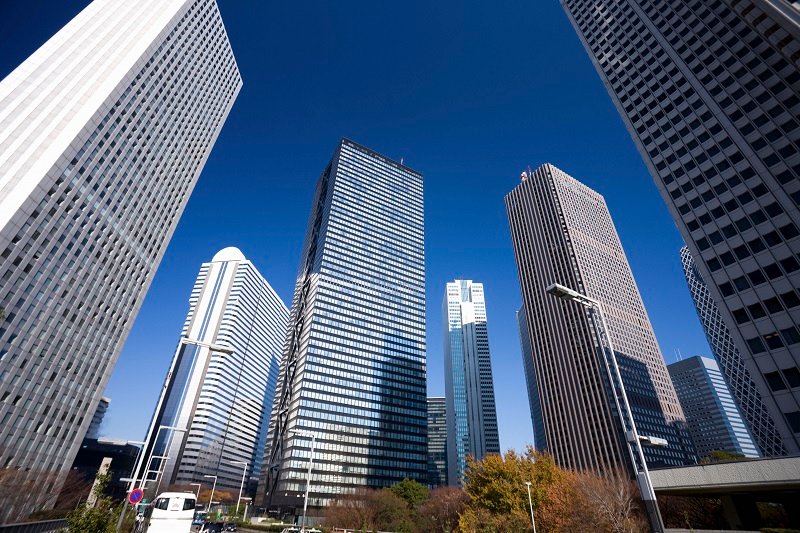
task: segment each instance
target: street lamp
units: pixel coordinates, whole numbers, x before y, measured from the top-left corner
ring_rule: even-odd
[[[125,445],[138,445],[138,450],[131,472],[130,477],[131,483],[136,480],[133,479],[138,462],[144,446],[146,442],[140,441],[127,441]],[[116,527],[116,532],[120,531],[126,514],[128,509],[128,502],[124,502]],[[107,442],[101,439],[98,439],[98,443]]]
[[[146,441],[150,449],[150,455],[152,456],[160,434],[163,429],[170,429],[174,431],[188,431],[185,429],[179,429],[171,426],[161,425],[156,429],[155,424],[160,423],[159,414],[165,401],[168,389],[180,358],[178,356],[182,347],[188,344],[195,345],[203,348],[207,348],[212,351],[229,354],[234,353],[231,347],[207,343],[185,337],[181,337],[172,360],[170,369],[164,383],[155,411],[157,415],[153,417],[151,424],[148,430]],[[135,484],[139,477],[138,473],[142,471],[141,457],[137,463],[136,470],[137,475],[134,476],[132,481],[128,488],[129,493],[135,488]],[[152,457],[148,457],[147,468],[149,468]],[[155,438],[152,437],[155,432]]]
[[[592,322],[600,347],[604,354],[603,358],[608,376],[617,410],[620,415],[623,427],[624,439],[627,443],[630,458],[653,533],[664,533],[664,527],[642,448],[642,441],[655,446],[665,446],[666,441],[655,437],[642,437],[638,435],[611,339],[602,306],[599,301],[560,284],[554,283],[545,288],[546,292],[558,298],[579,303],[591,311]],[[597,323],[598,315],[603,328],[601,332]]]
[[[144,485],[148,473],[150,472],[149,468],[154,458],[155,446],[162,430],[168,430],[172,432],[186,432],[187,428],[180,428],[172,426],[160,425],[157,430],[155,438],[151,441],[152,443],[150,453],[145,466],[146,467],[141,479]],[[133,489],[138,477],[138,473],[141,467],[141,463],[136,469],[137,474],[134,476],[133,480],[129,486],[129,494]],[[164,456],[158,456],[160,461],[167,457]]]
[[[536,533],[536,529],[534,517],[534,513],[532,504],[531,491],[531,482],[527,481],[525,483],[527,487],[528,496],[531,516],[532,523],[533,529],[533,533]]]
[[[213,483],[211,492],[209,500],[209,507],[208,511],[210,512],[210,510],[212,503],[218,476],[214,475],[204,475],[204,478],[213,478]]]
[[[197,486],[196,499],[197,500],[199,500],[199,494],[202,484],[200,483],[191,483],[188,485],[193,486]]]
[[[290,432],[296,436],[310,437],[312,441],[311,446],[308,468],[303,511],[303,518],[301,532],[305,533],[306,529],[307,511],[309,492],[311,481],[312,468],[315,445],[315,434],[309,431],[297,430]]]
[[[242,500],[246,500],[246,504],[243,517],[243,522],[246,522],[247,518],[247,511],[252,501],[252,497],[242,497]]]
[[[232,464],[236,464],[243,465],[243,472],[239,495],[237,502],[236,512],[238,516],[240,502],[242,498],[243,487],[246,475],[248,464],[247,462],[239,461],[228,461]]]

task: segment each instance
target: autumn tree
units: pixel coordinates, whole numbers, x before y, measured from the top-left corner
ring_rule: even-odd
[[[429,494],[428,499],[418,506],[418,530],[431,533],[453,533],[458,531],[459,518],[466,508],[467,495],[461,488],[444,486],[433,489]]]
[[[613,533],[639,533],[647,530],[647,524],[638,503],[640,499],[638,490],[630,479],[621,472],[610,472],[604,476],[588,473],[582,473],[576,475],[578,489],[587,503],[592,522],[598,525],[598,530],[604,530]]]

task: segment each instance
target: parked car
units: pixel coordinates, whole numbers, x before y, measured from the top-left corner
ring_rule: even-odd
[[[237,527],[235,523],[225,523],[223,527],[224,531],[229,531],[233,532],[237,531]]]

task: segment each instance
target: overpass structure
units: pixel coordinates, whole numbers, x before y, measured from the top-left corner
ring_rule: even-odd
[[[759,501],[782,504],[794,528],[800,526],[800,456],[752,459],[692,466],[650,470],[655,495],[669,495],[720,498],[730,526],[735,529],[758,529],[761,519],[756,505]]]

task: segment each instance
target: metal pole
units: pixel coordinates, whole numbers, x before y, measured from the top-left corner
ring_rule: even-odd
[[[600,305],[597,301],[594,306],[599,313],[610,352],[610,357],[625,409],[625,415],[630,426],[630,434],[625,436],[629,446],[634,448],[640,464],[641,471],[637,473],[637,480],[648,517],[653,533],[664,533],[664,527],[644,455],[635,425],[632,413],[622,379],[615,353],[610,336],[604,313]]]
[[[528,494],[531,517],[533,529],[533,533],[536,533],[536,529],[534,517],[534,513],[532,503],[531,493],[530,489],[531,485],[531,482],[525,482],[527,489]]]
[[[240,503],[242,497],[244,481],[246,476],[246,472],[248,464],[245,462],[232,461],[232,463],[239,464],[243,464],[243,471],[242,480],[240,485],[240,489],[239,496],[237,500],[237,505],[236,512],[238,516],[238,514]]]
[[[131,474],[132,479],[131,484],[135,481],[133,477],[135,475],[139,460],[143,449],[146,443],[138,441],[127,441],[128,444],[140,444],[132,469]],[[121,531],[122,525],[124,523],[124,519],[128,510],[128,501],[123,501],[123,505],[115,530],[118,533]],[[134,489],[131,489],[127,492],[129,493]]]
[[[208,476],[214,478],[212,489],[209,501],[209,507],[208,511],[210,514],[211,505],[212,505],[215,488],[217,480],[217,476]]]

